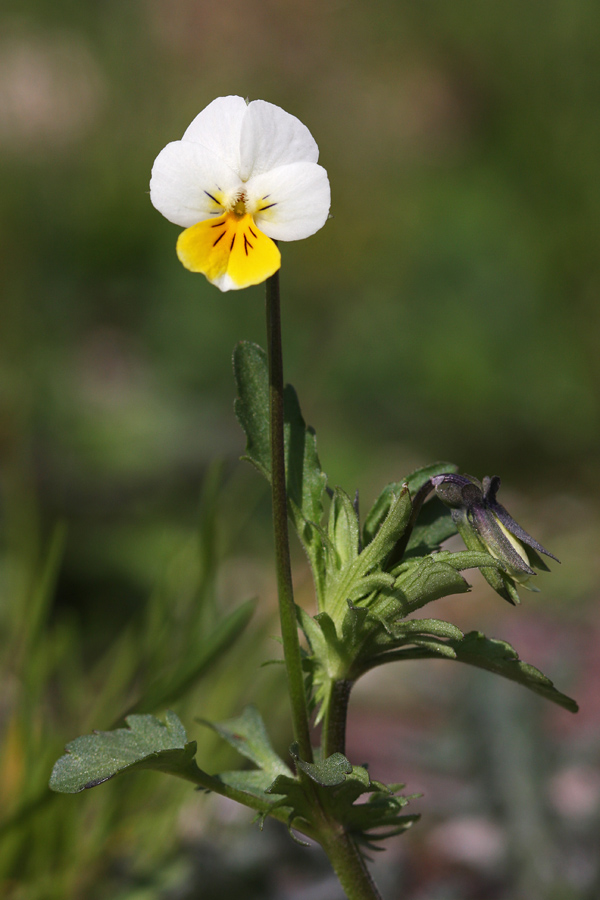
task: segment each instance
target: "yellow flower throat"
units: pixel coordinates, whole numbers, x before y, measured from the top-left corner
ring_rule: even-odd
[[[275,272],[280,266],[280,253],[275,243],[258,229],[252,216],[247,211],[245,194],[240,194],[230,208],[217,218],[204,220],[182,232],[177,243],[177,252],[180,260],[188,270],[204,273],[213,283],[226,283],[231,287],[239,288],[260,283]],[[220,207],[219,201],[212,197]]]

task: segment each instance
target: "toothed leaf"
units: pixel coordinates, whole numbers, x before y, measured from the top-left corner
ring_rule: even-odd
[[[131,715],[126,720],[128,727],[105,732],[99,732],[79,737],[66,746],[67,753],[56,762],[50,781],[51,789],[58,792],[74,793],[96,786],[125,771],[140,769],[153,769],[185,777],[186,771],[197,770],[194,760],[197,742],[188,742],[184,727],[174,712],[167,712],[165,723],[150,715]]]
[[[296,765],[318,784],[324,787],[332,787],[340,784],[344,782],[348,774],[352,773],[352,766],[345,756],[340,753],[334,753],[326,759],[312,764],[305,762],[298,757],[293,746],[290,752],[295,759]]]
[[[253,762],[260,769],[267,773],[269,777],[269,783],[280,774],[291,774],[289,769],[273,749],[260,713],[254,706],[247,706],[240,716],[218,723],[213,723],[203,720],[201,721],[216,732],[242,755]]]
[[[288,514],[311,563],[318,596],[323,595],[325,574],[325,550],[320,524],[323,513],[323,499],[327,478],[320,466],[314,430],[306,426],[295,390],[290,384],[284,388],[284,425],[286,484],[288,499]],[[238,394],[234,409],[247,438],[245,457],[271,482],[271,460],[269,426],[269,382],[267,354],[258,345],[243,341],[236,346],[233,357],[234,371]]]
[[[578,704],[571,698],[558,691],[551,680],[535,667],[520,660],[516,650],[508,643],[501,640],[488,638],[480,632],[473,631],[466,634],[461,641],[450,641],[451,645],[455,651],[457,660],[495,673],[521,684],[544,697],[572,712],[578,712]]]

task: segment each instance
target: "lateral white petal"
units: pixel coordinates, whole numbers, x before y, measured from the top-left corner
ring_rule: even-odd
[[[150,186],[150,198],[152,203],[169,221],[184,227],[190,227],[198,222],[223,213],[222,202],[224,195],[240,186],[238,175],[225,162],[204,146],[186,141],[177,141],[169,144],[159,153],[153,165]]]
[[[250,102],[242,122],[240,145],[240,176],[244,181],[275,168],[295,162],[317,162],[319,153],[317,145],[309,130],[300,120],[273,104],[260,100]]]
[[[325,223],[328,217],[331,199],[329,181],[325,169],[317,164],[308,162],[295,162],[254,177],[246,186],[250,208],[254,209],[253,216],[257,225],[265,234],[275,240],[291,241],[306,238],[320,229]]]
[[[246,115],[248,108],[246,101],[238,96],[232,95],[218,98],[213,101],[199,113],[186,130],[183,136],[183,140],[201,144],[210,150],[227,163],[236,172],[240,172],[240,139],[243,121]]]

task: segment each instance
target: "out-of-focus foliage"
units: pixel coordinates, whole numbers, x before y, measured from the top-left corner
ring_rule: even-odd
[[[514,488],[534,484],[545,505],[517,517],[563,560],[563,568],[544,578],[542,601],[528,600],[536,616],[569,616],[575,635],[591,640],[596,620],[598,523],[589,508],[567,494],[593,489],[599,442],[600,233],[599,6],[592,0],[550,0],[546,4],[431,0],[320,0],[248,2],[5,0],[0,11],[0,473],[2,531],[0,618],[2,645],[2,803],[6,815],[35,798],[64,742],[126,710],[134,648],[149,599],[167,568],[188,599],[194,565],[187,551],[203,472],[214,455],[236,458],[244,441],[232,412],[231,350],[238,339],[265,340],[261,288],[224,296],[180,266],[173,251],[178,231],[151,208],[147,191],[153,158],[214,96],[236,93],[277,103],[307,123],[319,144],[333,191],[333,219],[311,240],[282,246],[286,376],[301,391],[307,419],[319,429],[321,457],[335,484],[371,491],[420,463],[450,457],[465,471],[499,473]],[[150,774],[84,798],[59,798],[3,841],[1,861],[11,899],[75,898],[89,878],[99,897],[115,895],[122,871],[104,888],[98,873],[113,849],[147,846],[146,863],[168,834],[184,787],[166,779],[147,793]],[[235,542],[225,575],[232,605],[249,597],[248,581],[263,582],[261,569],[246,559],[269,546],[269,534],[247,524],[254,513],[268,517],[258,477],[235,470],[224,516]],[[593,655],[572,650],[589,680],[564,686],[581,701],[576,764],[588,772],[598,747]],[[57,520],[67,520],[67,536],[56,591],[35,593]],[[576,860],[585,821],[567,815]],[[25,785],[17,760],[26,751],[36,773]],[[233,672],[226,683],[231,714],[240,709]],[[559,646],[552,660],[556,679],[570,649]],[[409,771],[373,772],[374,777],[411,781]],[[503,767],[491,760],[499,796]],[[490,694],[488,731],[499,706]],[[190,715],[213,715],[190,700]],[[64,686],[68,673],[79,673],[73,689]],[[544,800],[531,807],[543,820]],[[249,660],[248,689],[257,670]],[[507,817],[524,821],[514,805]],[[298,595],[310,605],[300,578]]]
[[[0,567],[2,598],[0,674],[4,690],[0,715],[0,796],[3,804],[0,820],[0,893],[11,900],[61,900],[85,895],[95,899],[144,879],[155,882],[171,855],[183,809],[197,820],[196,831],[202,834],[210,818],[198,794],[169,778],[167,784],[129,778],[123,785],[105,785],[95,805],[85,797],[77,808],[47,788],[52,762],[77,732],[116,725],[130,710],[163,710],[167,703],[179,709],[192,726],[197,713],[213,716],[235,711],[250,695],[278,708],[281,691],[270,674],[256,678],[270,621],[267,608],[243,637],[254,604],[244,604],[228,614],[228,600],[223,591],[215,506],[218,479],[214,470],[207,478],[199,527],[174,551],[151,595],[120,624],[109,606],[108,621],[97,610],[86,613],[94,635],[85,624],[85,594],[80,595],[81,612],[61,608],[60,570],[67,533],[58,526],[48,546],[39,551],[19,534],[14,521],[6,521]],[[208,768],[219,767],[224,757],[217,744],[196,726],[203,760]],[[234,667],[230,647],[235,642],[237,657]],[[133,716],[135,722],[153,717]]]

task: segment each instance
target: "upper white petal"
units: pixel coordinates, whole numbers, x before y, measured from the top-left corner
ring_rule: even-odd
[[[213,152],[202,145],[186,141],[177,141],[169,144],[161,151],[154,162],[150,184],[150,197],[153,204],[169,221],[184,227],[188,227],[222,212],[209,195],[218,199],[235,190],[240,184],[238,174]]]
[[[297,162],[317,162],[319,153],[317,145],[309,130],[300,120],[273,104],[257,99],[249,104],[241,125],[240,152],[240,176],[244,181],[275,168]]]
[[[254,177],[246,184],[249,206],[258,227],[268,236],[275,240],[296,240],[305,238],[316,232],[324,225],[329,213],[330,203],[330,186],[326,171],[323,167],[311,162],[295,162]]]
[[[242,97],[232,95],[215,99],[204,109],[199,113],[186,130],[183,136],[183,140],[199,143],[211,150],[237,172],[240,172],[240,139],[243,121],[247,113],[248,105]]]

